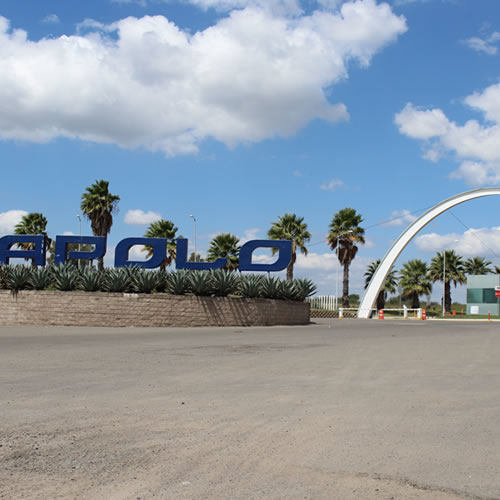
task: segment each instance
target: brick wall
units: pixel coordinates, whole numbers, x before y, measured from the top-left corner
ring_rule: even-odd
[[[263,299],[257,299],[181,296],[174,296],[166,294],[132,294],[88,292],[22,291],[15,295],[5,290],[0,290],[0,325],[29,324],[40,325],[89,326],[133,326],[142,327],[189,326],[259,326],[308,324],[310,320],[310,308],[308,303]]]

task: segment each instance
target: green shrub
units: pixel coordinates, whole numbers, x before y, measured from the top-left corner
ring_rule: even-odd
[[[7,265],[0,265],[0,289],[6,289],[8,288],[7,283],[7,279],[9,272],[9,266]]]
[[[136,280],[137,276],[142,273],[144,269],[137,265],[131,265],[133,266],[128,266],[121,268],[128,277],[128,283],[123,292],[135,292]]]
[[[73,291],[79,286],[80,276],[76,266],[69,262],[64,264],[51,267],[51,273],[52,279],[55,289],[61,291]]]
[[[262,282],[264,277],[261,275],[253,274],[241,276],[240,283],[239,291],[240,295],[246,298],[256,298],[261,296]]]
[[[5,281],[8,290],[15,292],[29,288],[30,272],[30,268],[26,266],[20,265],[10,266],[7,269]]]
[[[304,301],[308,297],[312,296],[316,292],[317,288],[315,284],[309,279],[300,278],[294,280],[297,293],[297,298],[293,300]]]
[[[156,290],[161,293],[166,292],[168,287],[168,283],[170,278],[170,273],[165,270],[161,269],[155,272],[155,273],[157,277],[157,283]]]
[[[110,269],[106,269],[104,270],[101,282],[101,290],[108,292],[121,293],[126,292],[131,289],[131,278],[130,280],[131,273],[125,268],[112,268]]]
[[[212,271],[213,281],[213,295],[218,296],[224,297],[229,295],[234,294],[238,291],[240,287],[241,277],[236,273],[229,270],[217,269]]]
[[[209,296],[213,294],[214,290],[214,286],[215,282],[214,277],[212,272],[204,270],[195,270],[188,273],[189,288],[191,292],[198,296]]]
[[[184,295],[190,291],[190,282],[188,272],[184,270],[179,270],[170,274],[167,285],[167,292],[176,295]]]
[[[283,299],[283,288],[281,280],[278,278],[267,276],[262,279],[261,286],[261,295],[263,298],[274,299]]]
[[[156,288],[159,282],[157,273],[152,271],[142,269],[136,272],[135,272],[133,276],[134,290],[139,293],[152,293]]]
[[[87,266],[81,271],[80,278],[80,289],[84,291],[91,292],[95,292],[101,290],[101,272],[97,269],[91,266]]]
[[[30,273],[29,280],[29,284],[32,289],[37,290],[44,290],[48,289],[51,285],[53,280],[52,279],[51,269],[47,267],[42,267],[38,268],[33,268]]]

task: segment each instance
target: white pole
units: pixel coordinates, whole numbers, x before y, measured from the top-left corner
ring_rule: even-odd
[[[339,239],[337,239],[336,254],[337,258],[336,277],[336,286],[335,305],[335,309],[337,312],[338,308],[338,299],[339,279],[339,264],[340,266],[339,259],[339,253],[338,255],[339,243],[340,245]]]
[[[445,298],[446,288],[446,275],[445,277],[446,271],[446,253],[445,255],[446,250],[444,248],[443,253],[443,295],[442,314],[444,318],[446,312],[445,307],[445,302],[446,296]]]
[[[197,222],[195,217],[193,216],[195,215],[190,214],[190,217],[193,219],[194,223],[194,260],[196,263],[197,259],[197,243],[196,228]]]
[[[77,216],[77,217],[79,221],[79,236],[81,239],[81,217],[79,213]],[[78,268],[79,270],[81,266],[80,259],[78,261]],[[80,243],[79,241],[78,247],[78,251],[81,251]]]

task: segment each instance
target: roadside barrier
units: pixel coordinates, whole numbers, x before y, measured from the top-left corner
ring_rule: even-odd
[[[379,319],[382,320],[384,319],[384,310],[382,309],[380,309],[379,314]]]
[[[424,308],[422,311],[422,320],[426,320],[427,318],[426,311]]]

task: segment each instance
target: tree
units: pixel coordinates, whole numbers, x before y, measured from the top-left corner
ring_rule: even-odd
[[[120,199],[119,195],[114,195],[109,192],[109,182],[104,180],[99,180],[86,189],[81,198],[81,212],[90,220],[92,229],[94,236],[102,236],[106,237],[110,232],[113,222],[113,213],[116,213],[118,209],[118,203]],[[104,269],[104,263],[102,256],[97,263],[100,270]]]
[[[47,220],[42,213],[29,213],[23,216],[21,220],[15,227],[14,234],[21,235],[44,235],[46,239],[46,244],[49,248],[52,240],[47,237],[46,227],[47,225]],[[19,246],[24,250],[31,250],[35,247],[33,243],[20,243]],[[32,266],[36,266],[34,259],[32,259]]]
[[[238,236],[228,233],[222,233],[212,238],[208,251],[208,261],[213,261],[219,258],[227,258],[227,263],[224,267],[224,269],[235,270],[238,268],[239,258],[239,251],[240,249]]]
[[[472,275],[485,275],[494,272],[490,267],[492,263],[491,261],[487,261],[482,257],[477,256],[472,258],[467,259],[464,264],[464,273]]]
[[[445,312],[451,312],[451,289],[450,285],[452,281],[455,287],[457,284],[464,284],[466,280],[464,269],[464,265],[462,257],[456,254],[454,250],[446,250],[443,252],[438,252],[431,262],[429,270],[429,277],[434,282],[443,281],[443,274],[445,274],[444,293],[444,300]],[[446,262],[444,263],[444,257]]]
[[[364,236],[365,230],[358,225],[363,221],[362,215],[356,213],[356,210],[352,208],[344,208],[334,215],[329,226],[330,229],[327,238],[327,242],[332,250],[337,249],[337,256],[340,262],[343,266],[343,297],[342,301],[343,307],[349,307],[349,268],[358,251],[357,244],[365,244]]]
[[[393,267],[386,278],[384,284],[377,297],[377,310],[384,309],[387,298],[387,293],[396,293],[397,281],[396,272]],[[365,277],[365,284],[364,288],[366,289],[371,281],[382,260],[378,259],[370,264],[367,269],[364,275]]]
[[[411,308],[420,308],[420,295],[430,295],[432,288],[432,284],[428,274],[428,268],[426,263],[419,259],[413,259],[404,264],[400,272],[399,284],[402,289],[402,296],[407,297],[411,299]]]
[[[496,274],[500,274],[500,266],[494,266],[494,273]]]
[[[293,271],[297,256],[296,257],[297,247],[306,256],[308,252],[305,244],[310,240],[311,235],[307,229],[307,225],[302,217],[298,217],[294,214],[285,213],[283,216],[279,216],[277,222],[273,222],[268,232],[268,238],[275,240],[288,240],[292,241],[292,256],[290,262],[287,267],[287,280],[293,279]],[[276,250],[273,248],[273,255]]]
[[[178,229],[171,220],[160,219],[149,226],[144,236],[148,238],[164,238],[167,240],[166,247],[166,256],[159,267],[163,270],[172,263],[172,262],[176,257],[176,234]],[[150,245],[145,245],[144,250],[148,252],[146,257],[150,258],[153,254],[153,247]]]

